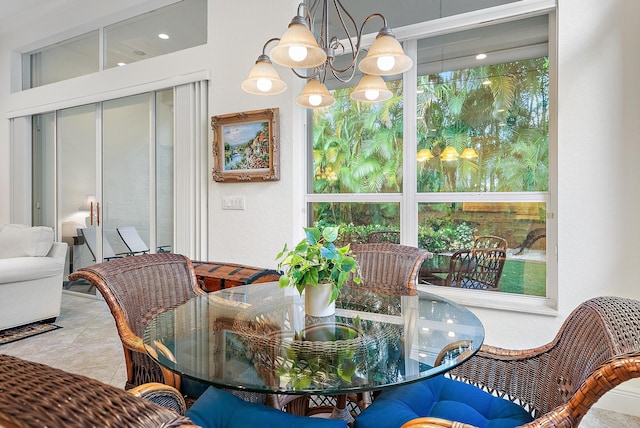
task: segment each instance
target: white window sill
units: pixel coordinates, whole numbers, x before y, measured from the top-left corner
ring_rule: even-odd
[[[429,292],[451,300],[463,306],[493,309],[551,316],[557,316],[557,301],[550,298],[480,290],[465,289],[419,284],[418,289],[422,291]]]

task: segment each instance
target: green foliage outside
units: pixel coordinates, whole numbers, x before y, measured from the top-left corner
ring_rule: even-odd
[[[434,157],[418,163],[417,192],[515,192],[548,190],[548,59],[544,57],[470,69],[463,69],[418,77],[418,117],[417,126],[418,150],[428,149]],[[315,110],[313,141],[313,193],[402,193],[403,127],[403,89],[401,81],[389,81],[388,86],[395,96],[380,104],[355,103],[348,97],[353,88],[338,89],[332,92],[337,102],[331,109]],[[334,204],[316,212],[315,220],[330,219],[333,223],[356,224],[376,223],[383,224],[399,215],[399,204]],[[479,157],[448,162],[440,159],[439,155],[446,146],[455,147],[459,154],[465,148],[473,148]]]

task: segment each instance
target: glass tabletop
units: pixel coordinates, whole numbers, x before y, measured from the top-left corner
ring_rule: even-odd
[[[197,297],[152,319],[142,336],[148,352],[161,365],[181,375],[220,387],[270,393],[299,394],[335,394],[373,390],[424,379],[445,372],[473,355],[484,341],[484,329],[478,318],[467,309],[451,301],[426,292],[412,290],[411,295],[391,295],[382,288],[343,288],[337,301],[335,316],[315,318],[304,315],[304,300],[294,288],[280,288],[277,282],[253,284],[222,290]]]

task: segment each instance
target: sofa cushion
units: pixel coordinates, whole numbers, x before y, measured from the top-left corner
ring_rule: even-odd
[[[494,396],[474,386],[447,378],[443,376],[438,376],[424,381],[398,387],[383,391],[356,419],[354,428],[374,428],[399,427],[410,420],[421,417],[431,417],[460,422],[482,428],[513,428],[532,421],[531,415],[518,405],[502,398]]]
[[[0,284],[18,282],[50,277],[61,274],[61,260],[49,257],[18,257],[7,259],[0,259]]]
[[[16,257],[43,257],[47,255],[52,246],[54,238],[53,228],[42,226],[31,227],[26,225],[10,224],[6,224],[0,230],[0,259]]]

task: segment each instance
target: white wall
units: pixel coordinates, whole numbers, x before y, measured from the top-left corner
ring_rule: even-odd
[[[625,0],[558,0],[558,207],[559,313],[557,317],[480,309],[474,309],[485,324],[488,344],[520,348],[540,345],[551,339],[568,313],[581,302],[596,295],[615,295],[640,298],[635,256],[640,234],[640,224],[637,220],[640,207],[639,174],[640,145],[637,137],[640,91],[637,83],[640,55],[634,44],[640,39],[640,2]],[[86,17],[98,19],[89,6],[58,16],[48,16],[19,35],[0,41],[0,112],[17,110],[65,95],[69,98],[116,88],[126,84],[133,85],[202,70],[211,70],[210,115],[276,107],[280,107],[281,180],[276,182],[233,184],[209,182],[209,259],[273,267],[273,258],[284,242],[293,242],[303,221],[303,208],[298,197],[303,190],[300,172],[304,154],[304,112],[292,103],[297,83],[288,73],[281,73],[291,89],[276,98],[260,98],[244,94],[239,87],[259,53],[265,40],[279,36],[292,16],[297,1],[265,2],[260,1],[228,2],[210,0],[210,43],[206,46],[133,64],[125,70],[115,69],[78,79],[72,83],[64,82],[9,96],[9,47],[30,43],[61,31]],[[0,223],[9,221],[8,122],[0,122]],[[245,211],[222,211],[221,206],[222,195],[243,195],[246,201]],[[120,6],[148,2],[110,1],[114,11]]]

